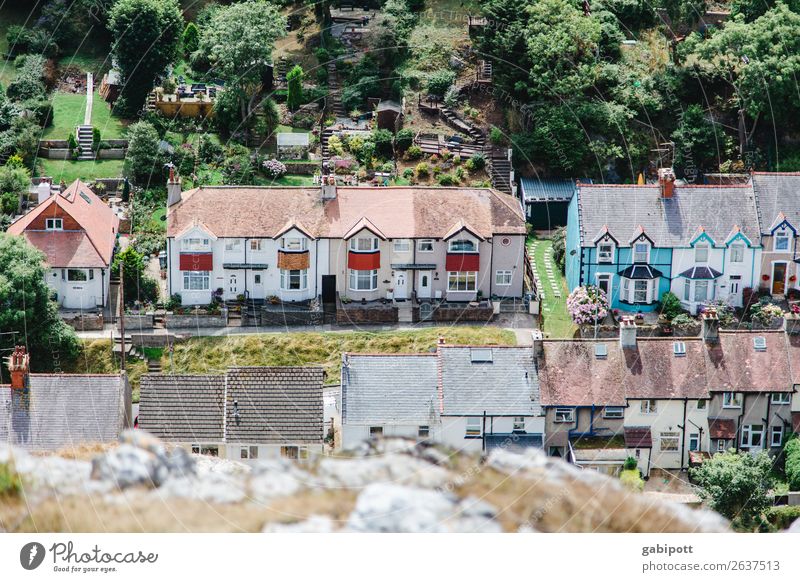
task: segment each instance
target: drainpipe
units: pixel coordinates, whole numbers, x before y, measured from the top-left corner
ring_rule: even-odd
[[[686,432],[685,428],[686,426],[687,414],[688,398],[684,398],[683,409],[683,423],[680,427],[682,432],[681,437],[681,452],[680,471],[684,470],[684,457],[686,442]]]
[[[766,440],[768,437],[771,438],[770,433],[770,422],[771,400],[771,392],[766,395],[767,402],[766,413],[766,418],[763,419],[764,425],[764,433],[762,436],[762,444],[766,445]],[[771,448],[771,441],[768,447],[763,448]]]
[[[482,434],[481,438],[482,442],[482,452],[485,452],[485,446],[486,424],[486,412],[484,409],[483,413],[482,430]]]
[[[492,293],[493,273],[493,265],[494,243],[494,238],[493,236],[490,248],[490,257],[489,280],[490,278],[489,287],[489,293],[487,299],[491,300]]]
[[[171,240],[169,237],[167,240],[167,255],[168,265],[167,269],[168,275],[168,293],[170,297],[174,294],[174,291],[172,283],[171,255]]]
[[[747,393],[742,393],[742,411],[738,418],[737,428],[735,436],[735,447],[736,453],[740,451],[741,434],[742,428],[742,424],[746,411]]]
[[[101,296],[103,308],[105,309],[105,269],[100,269],[101,273]]]
[[[247,287],[248,275],[248,270],[246,267],[244,270],[244,293],[246,300],[249,296]],[[249,238],[244,238],[244,264],[247,265],[247,250]]]
[[[315,241],[315,258],[314,281],[314,291],[315,289],[314,298],[318,297],[318,282],[320,278],[320,275],[318,271],[319,257],[319,237]]]

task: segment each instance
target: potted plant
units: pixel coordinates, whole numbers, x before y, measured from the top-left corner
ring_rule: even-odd
[[[386,299],[389,300],[393,300],[394,296],[394,289],[390,287],[390,288],[387,289]]]
[[[275,295],[272,295],[268,297],[269,304],[276,305],[280,303],[280,301],[279,297]]]

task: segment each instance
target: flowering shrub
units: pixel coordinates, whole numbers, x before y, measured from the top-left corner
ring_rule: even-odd
[[[790,310],[792,314],[800,314],[800,305],[794,303],[790,305]]]
[[[608,299],[604,291],[597,287],[591,286],[580,287],[574,290],[569,296],[567,300],[567,308],[573,320],[577,324],[589,324],[602,320],[608,315],[609,303]]]
[[[262,164],[265,173],[268,177],[273,178],[278,178],[285,174],[287,170],[286,166],[281,162],[277,160],[273,159],[268,159],[270,160],[265,160]]]
[[[704,313],[707,309],[712,308],[716,310],[717,316],[722,327],[728,327],[736,323],[734,312],[734,309],[729,302],[723,299],[715,299],[707,302],[700,307],[700,313]]]
[[[769,326],[777,319],[783,317],[783,310],[777,305],[763,300],[752,306],[750,310],[751,318],[753,322],[761,324],[765,326]]]

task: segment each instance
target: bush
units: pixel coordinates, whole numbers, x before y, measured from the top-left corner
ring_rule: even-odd
[[[795,505],[793,506],[777,506],[769,508],[766,512],[766,517],[769,523],[777,530],[785,530],[796,520],[800,519],[800,505]]]
[[[179,293],[175,293],[170,296],[168,301],[164,305],[165,309],[169,311],[173,311],[182,305],[182,297]]]
[[[641,492],[644,488],[644,482],[637,468],[632,470],[623,470],[620,474],[620,481],[623,486],[632,491]]]
[[[28,112],[38,125],[44,129],[53,125],[53,107],[50,101],[46,99],[30,99],[23,102],[21,105],[24,110]]]
[[[189,22],[185,27],[182,38],[183,50],[185,56],[187,57],[199,49],[200,32],[195,23]]]
[[[415,170],[417,177],[422,178],[427,178],[430,174],[430,170],[428,164],[424,162],[420,162],[416,167]]]
[[[758,323],[766,327],[772,326],[776,319],[783,317],[783,310],[777,305],[771,303],[769,298],[763,297],[759,302],[751,306],[750,311],[751,320],[755,323]]]
[[[344,153],[344,148],[341,140],[338,136],[334,135],[328,138],[328,147],[331,153],[335,156],[342,156]]]
[[[149,123],[141,121],[128,126],[128,148],[124,165],[127,175],[137,183],[145,184],[151,181],[151,177],[155,177],[157,182],[162,180],[162,171],[159,149],[159,137],[155,128]]]
[[[407,168],[402,172],[402,177],[406,179],[411,179],[414,175],[414,170],[411,168]]]
[[[287,108],[291,111],[296,111],[304,101],[303,100],[303,89],[302,82],[304,73],[302,67],[295,65],[287,74]]]
[[[632,456],[628,456],[625,461],[623,467],[624,470],[633,470],[637,469],[638,465],[638,460]]]
[[[691,317],[685,313],[681,313],[674,317],[671,322],[674,327],[687,327],[697,324],[696,320]]]
[[[276,179],[282,176],[286,173],[287,169],[285,165],[281,162],[274,159],[266,160],[262,163],[262,166],[266,175],[271,178]]]
[[[684,312],[680,300],[677,295],[671,292],[665,292],[661,299],[661,314],[669,320],[671,321],[678,315]]]
[[[22,481],[20,476],[16,471],[14,465],[11,463],[0,463],[0,499],[9,498],[15,498],[21,495],[22,491]]]
[[[567,308],[573,320],[577,324],[591,324],[597,321],[601,321],[608,315],[609,303],[607,295],[598,287],[589,284],[588,286],[576,288],[569,296],[567,300]]]
[[[474,169],[476,170],[480,170],[484,168],[486,164],[486,159],[484,154],[480,153],[476,153],[470,158],[471,166],[466,169],[470,170]]]
[[[93,136],[92,143],[92,148],[95,152],[100,149],[101,141],[101,132],[99,128],[93,126],[92,131]]]
[[[412,146],[413,142],[414,132],[407,128],[403,128],[398,131],[395,137],[395,145],[396,149],[400,152],[405,152]]]
[[[423,157],[423,153],[420,147],[416,145],[411,145],[406,151],[404,155],[404,159],[411,161],[418,160]]]
[[[784,447],[785,471],[790,490],[793,491],[800,491],[800,438],[794,436],[787,441]]]
[[[491,142],[495,145],[501,145],[505,143],[505,136],[499,128],[492,126],[489,136]]]
[[[453,186],[458,184],[458,180],[454,175],[450,174],[443,174],[438,177],[438,182],[440,186]]]
[[[213,163],[218,161],[223,155],[223,149],[221,145],[215,141],[211,135],[206,134],[202,134],[199,139],[198,152],[200,160],[205,163]]]
[[[455,80],[456,75],[453,71],[447,70],[441,70],[433,73],[429,78],[427,84],[428,93],[442,98]]]
[[[72,132],[68,134],[67,141],[68,148],[73,151],[77,146],[77,140],[74,134]]]
[[[375,150],[378,155],[383,158],[393,158],[393,136],[390,131],[383,129],[378,129],[372,132],[372,140],[375,144]]]
[[[565,272],[565,262],[566,250],[565,246],[566,240],[566,227],[558,227],[553,233],[552,240],[553,257],[562,274]]]
[[[18,65],[14,80],[9,85],[6,93],[9,99],[16,101],[23,101],[31,99],[44,99],[46,96],[46,87],[44,81],[46,60],[42,57],[38,55],[25,55],[17,60]]]

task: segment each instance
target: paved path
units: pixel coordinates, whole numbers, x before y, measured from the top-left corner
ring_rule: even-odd
[[[84,125],[91,125],[92,121],[93,93],[94,93],[93,76],[92,72],[87,72],[86,95],[86,106],[84,120]]]

